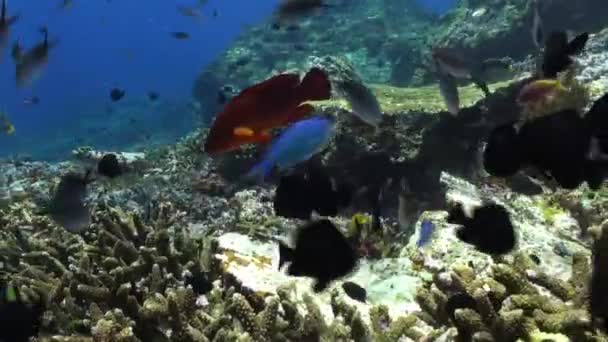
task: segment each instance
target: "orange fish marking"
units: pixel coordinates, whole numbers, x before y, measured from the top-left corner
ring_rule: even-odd
[[[234,150],[245,144],[266,144],[272,139],[270,131],[275,128],[282,127],[296,121],[300,120],[310,114],[315,108],[311,105],[303,102],[329,99],[331,95],[331,87],[327,75],[321,70],[317,68],[312,68],[301,81],[299,74],[280,74],[244,90],[227,104],[222,112],[218,114],[211,127],[203,148],[206,153],[217,154]]]

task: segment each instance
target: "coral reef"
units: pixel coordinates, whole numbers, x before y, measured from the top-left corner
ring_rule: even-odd
[[[458,331],[458,340],[480,339],[484,335],[484,340],[499,341],[533,340],[546,333],[560,334],[574,341],[591,341],[603,338],[592,327],[588,312],[580,306],[571,304],[575,286],[580,290],[586,282],[580,278],[582,272],[586,275],[582,279],[587,279],[589,268],[579,255],[574,258],[574,268],[569,282],[543,274],[529,257],[522,253],[516,253],[511,262],[499,262],[489,267],[489,272],[480,274],[467,265],[456,265],[449,271],[435,274],[432,281],[419,290],[416,299],[424,312],[419,316],[432,326],[453,325]],[[451,295],[464,292],[475,298],[476,308],[455,308],[453,321],[446,317],[447,303]]]

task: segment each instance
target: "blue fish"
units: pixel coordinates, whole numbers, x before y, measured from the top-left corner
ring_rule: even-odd
[[[249,179],[256,179],[261,182],[266,178],[274,167],[283,170],[309,159],[327,145],[332,135],[335,124],[335,120],[330,117],[313,117],[295,123],[289,127],[275,140],[267,151],[262,161],[252,168],[245,177]]]
[[[423,220],[421,224],[419,238],[416,244],[419,248],[424,246],[429,243],[432,239],[433,233],[435,229],[435,226],[430,220],[426,219],[428,220]]]

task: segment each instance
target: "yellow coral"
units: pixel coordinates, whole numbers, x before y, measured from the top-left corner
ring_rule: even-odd
[[[378,84],[374,84],[369,87],[377,98],[384,114],[389,115],[394,115],[405,112],[421,111],[434,114],[448,110],[441,95],[438,86],[434,85],[429,86],[401,88]],[[467,107],[471,106],[484,97],[483,92],[478,89],[475,85],[467,85],[469,86],[459,87],[459,92],[461,107]],[[317,108],[324,111],[328,109],[340,109],[349,110],[350,108],[346,101],[342,99],[332,99],[325,101],[320,101],[315,103]],[[488,85],[492,91],[501,88],[508,86],[511,81],[505,81]]]

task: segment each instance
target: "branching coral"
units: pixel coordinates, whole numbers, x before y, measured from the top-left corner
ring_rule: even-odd
[[[512,263],[500,262],[492,266],[488,276],[476,275],[472,269],[467,266],[458,265],[449,273],[436,275],[432,284],[419,289],[416,299],[424,313],[418,316],[436,327],[453,324],[458,330],[460,340],[514,341],[518,339],[527,340],[534,340],[544,333],[554,333],[578,341],[592,340],[599,338],[591,327],[589,315],[583,310],[577,309],[580,304],[573,305],[571,301],[574,297],[577,303],[583,300],[574,295],[574,289],[585,292],[585,281],[579,278],[588,279],[588,264],[582,255],[575,255],[574,260],[573,278],[568,282],[550,276],[540,271],[527,255],[517,252]],[[474,307],[464,306],[454,307],[453,320],[448,318],[448,300],[453,294],[465,292],[474,300]]]

